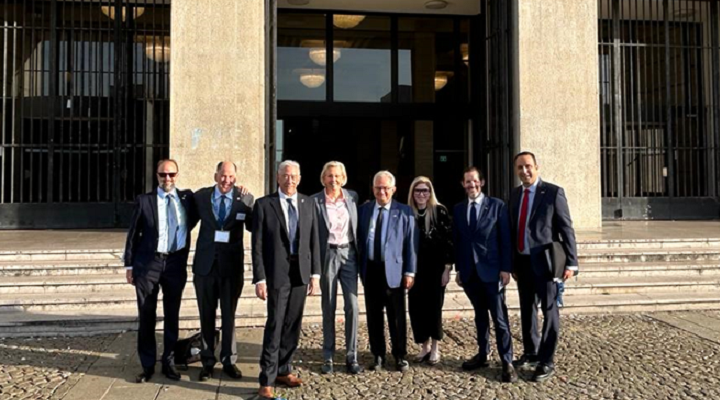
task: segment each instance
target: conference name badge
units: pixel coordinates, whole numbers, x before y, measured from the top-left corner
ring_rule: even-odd
[[[240,221],[244,221],[246,218],[246,214],[244,213],[237,213],[236,218],[236,220]]]
[[[215,231],[215,242],[220,243],[228,243],[230,238],[230,232],[228,231]]]

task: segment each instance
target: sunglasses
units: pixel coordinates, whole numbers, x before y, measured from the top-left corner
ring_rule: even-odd
[[[166,177],[174,178],[177,174],[177,172],[158,172],[157,175],[162,178],[168,178]]]
[[[414,193],[419,194],[429,194],[430,192],[430,190],[426,188],[419,188],[421,189],[416,188],[415,190],[414,188]]]

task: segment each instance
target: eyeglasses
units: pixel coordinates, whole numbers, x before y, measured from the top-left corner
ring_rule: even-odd
[[[300,176],[301,175],[295,174],[284,174],[280,176],[283,177],[286,181],[291,181],[295,182],[299,180]]]
[[[394,187],[384,186],[374,186],[374,189],[378,191],[384,191],[388,192],[392,190],[393,188]]]
[[[158,172],[157,175],[162,178],[168,178],[166,177],[174,178],[177,174],[177,172]]]
[[[429,195],[430,191],[430,189],[424,188],[415,188],[414,191],[415,194],[424,195]]]

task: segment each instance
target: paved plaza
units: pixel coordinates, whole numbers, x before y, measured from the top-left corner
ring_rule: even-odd
[[[329,376],[320,375],[322,333],[318,325],[305,326],[295,366],[306,385],[297,389],[278,388],[278,393],[289,399],[630,399],[720,399],[720,311],[697,311],[640,315],[563,315],[563,336],[557,354],[557,376],[543,384],[528,382],[532,371],[520,371],[520,381],[516,384],[500,383],[500,366],[494,353],[489,369],[468,373],[459,371],[462,360],[473,355],[476,350],[473,320],[453,319],[446,321],[441,364],[434,367],[414,364],[409,372],[367,372],[355,377],[339,371]],[[218,366],[212,380],[203,383],[196,381],[200,365],[192,365],[179,383],[168,381],[158,372],[151,383],[135,384],[132,377],[140,370],[134,349],[135,333],[68,338],[0,339],[0,399],[121,399],[125,400],[166,399],[198,400],[213,399],[252,399],[257,386],[258,363],[262,329],[239,329],[239,366],[246,376],[240,381],[226,380]],[[362,363],[370,361],[365,325],[361,325],[359,345]],[[512,317],[515,351],[520,351],[518,318]],[[336,357],[336,365],[343,366],[340,352]],[[338,341],[342,349],[342,335],[338,326]],[[411,354],[417,351],[416,345],[410,347]]]

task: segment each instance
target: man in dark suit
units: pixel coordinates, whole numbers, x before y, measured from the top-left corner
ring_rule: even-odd
[[[326,188],[313,196],[317,209],[322,268],[321,285],[323,321],[323,355],[324,361],[321,371],[325,375],[333,372],[333,357],[335,350],[335,316],[337,304],[337,294],[338,282],[341,283],[344,301],[346,352],[346,368],[349,373],[357,374],[363,371],[357,360],[357,336],[359,307],[358,306],[358,290],[357,235],[357,193],[342,188],[347,181],[346,169],[343,163],[335,161],[326,163],[321,173],[321,181]]]
[[[224,373],[235,379],[242,379],[242,373],[236,365],[237,355],[235,332],[235,320],[236,310],[243,286],[244,259],[243,228],[251,231],[251,218],[254,199],[251,194],[242,194],[240,189],[235,187],[237,167],[233,162],[222,162],[217,165],[214,177],[216,185],[202,189],[195,193],[195,213],[201,222],[193,265],[194,283],[200,316],[202,339],[201,357],[203,366],[198,377],[200,381],[207,381],[212,375],[215,363],[215,342],[216,310],[219,302],[221,310],[222,330],[222,343],[220,358]]]
[[[453,233],[458,286],[462,286],[474,309],[479,351],[472,359],[462,364],[464,371],[487,367],[487,357],[490,351],[489,340],[489,326],[488,311],[492,317],[495,328],[497,346],[502,362],[502,382],[517,382],[517,375],[512,364],[513,359],[512,340],[509,327],[507,307],[505,301],[505,286],[510,282],[512,256],[509,217],[507,208],[501,200],[486,196],[481,192],[485,182],[482,172],[473,166],[465,171],[462,183],[467,195],[467,200],[455,206],[453,216]]]
[[[302,382],[292,371],[291,361],[298,344],[306,296],[318,293],[321,268],[317,218],[313,199],[296,192],[301,179],[299,163],[287,160],[281,163],[277,171],[278,191],[257,200],[253,212],[252,247],[253,279],[257,297],[267,301],[267,319],[260,362],[261,372],[259,376],[260,389],[259,398],[273,398],[273,387],[277,382],[292,387],[300,386]]]
[[[157,350],[155,338],[156,312],[159,289],[163,290],[164,332],[164,351],[162,357],[162,371],[169,379],[179,380],[180,376],[174,366],[174,357],[173,350],[179,336],[179,313],[183,290],[187,280],[187,263],[191,237],[190,233],[195,224],[190,211],[193,205],[193,193],[189,190],[178,190],[175,186],[178,175],[178,164],[173,160],[161,160],[157,166],[158,188],[152,192],[138,196],[127,237],[126,247],[123,258],[126,269],[126,281],[135,286],[139,316],[138,341],[138,352],[142,367],[142,372],[136,376],[136,383],[146,382],[153,376]]]
[[[528,152],[522,152],[514,157],[514,169],[522,184],[513,190],[510,201],[511,221],[515,259],[513,275],[517,281],[520,300],[524,354],[514,365],[523,367],[537,364],[532,380],[539,382],[546,380],[554,374],[554,355],[559,337],[560,325],[559,311],[557,305],[557,280],[553,273],[553,258],[549,255],[554,242],[559,242],[565,254],[566,261],[562,281],[568,279],[578,272],[578,264],[575,235],[566,197],[563,188],[541,180],[535,154]],[[537,324],[537,305],[539,299],[544,319],[541,338]]]
[[[405,358],[407,354],[407,329],[405,291],[413,286],[417,260],[417,250],[419,243],[419,231],[415,224],[415,219],[412,209],[408,206],[391,200],[396,190],[395,178],[389,171],[379,171],[373,179],[373,190],[375,201],[366,203],[358,209],[358,246],[360,253],[360,269],[364,286],[370,349],[374,357],[373,362],[369,367],[372,372],[384,369],[386,354],[386,344],[383,312],[386,308],[393,355],[396,362],[396,369],[403,372],[409,370],[409,365]]]

